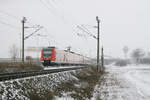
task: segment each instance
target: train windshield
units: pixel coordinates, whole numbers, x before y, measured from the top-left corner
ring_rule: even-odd
[[[44,58],[50,58],[51,57],[53,48],[44,48],[43,50],[43,54]]]

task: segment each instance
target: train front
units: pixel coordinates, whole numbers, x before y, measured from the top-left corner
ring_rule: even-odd
[[[41,53],[41,63],[45,66],[49,66],[53,65],[53,63],[55,60],[56,59],[55,54],[55,47],[49,47],[45,48],[42,48]]]

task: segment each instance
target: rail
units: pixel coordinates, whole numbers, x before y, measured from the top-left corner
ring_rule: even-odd
[[[79,69],[86,68],[88,67],[78,67],[74,68],[68,68],[54,69],[46,70],[32,71],[22,72],[8,73],[1,73],[0,76],[0,81],[3,81],[15,79],[29,77],[33,76],[44,75],[54,73],[63,72],[64,71],[75,70]]]

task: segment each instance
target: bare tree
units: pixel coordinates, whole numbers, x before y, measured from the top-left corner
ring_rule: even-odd
[[[147,56],[150,57],[150,52],[149,53],[148,51]]]
[[[137,64],[140,63],[141,59],[144,57],[145,53],[142,49],[139,48],[132,51],[134,52],[131,53],[131,57],[134,59]]]
[[[19,51],[18,47],[14,44],[10,47],[10,52],[9,50],[10,54],[10,55],[14,62],[15,60],[16,62],[16,59],[19,55]]]
[[[129,50],[130,49],[126,46],[124,46],[123,49],[125,59],[127,59],[127,54]]]

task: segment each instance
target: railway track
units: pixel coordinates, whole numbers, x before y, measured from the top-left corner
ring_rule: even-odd
[[[68,68],[54,69],[47,70],[33,71],[22,72],[8,73],[1,73],[0,76],[0,81],[3,81],[15,79],[28,77],[40,75],[44,75],[54,73],[66,71],[79,69],[84,68],[88,68],[86,67],[77,67],[75,68]]]

